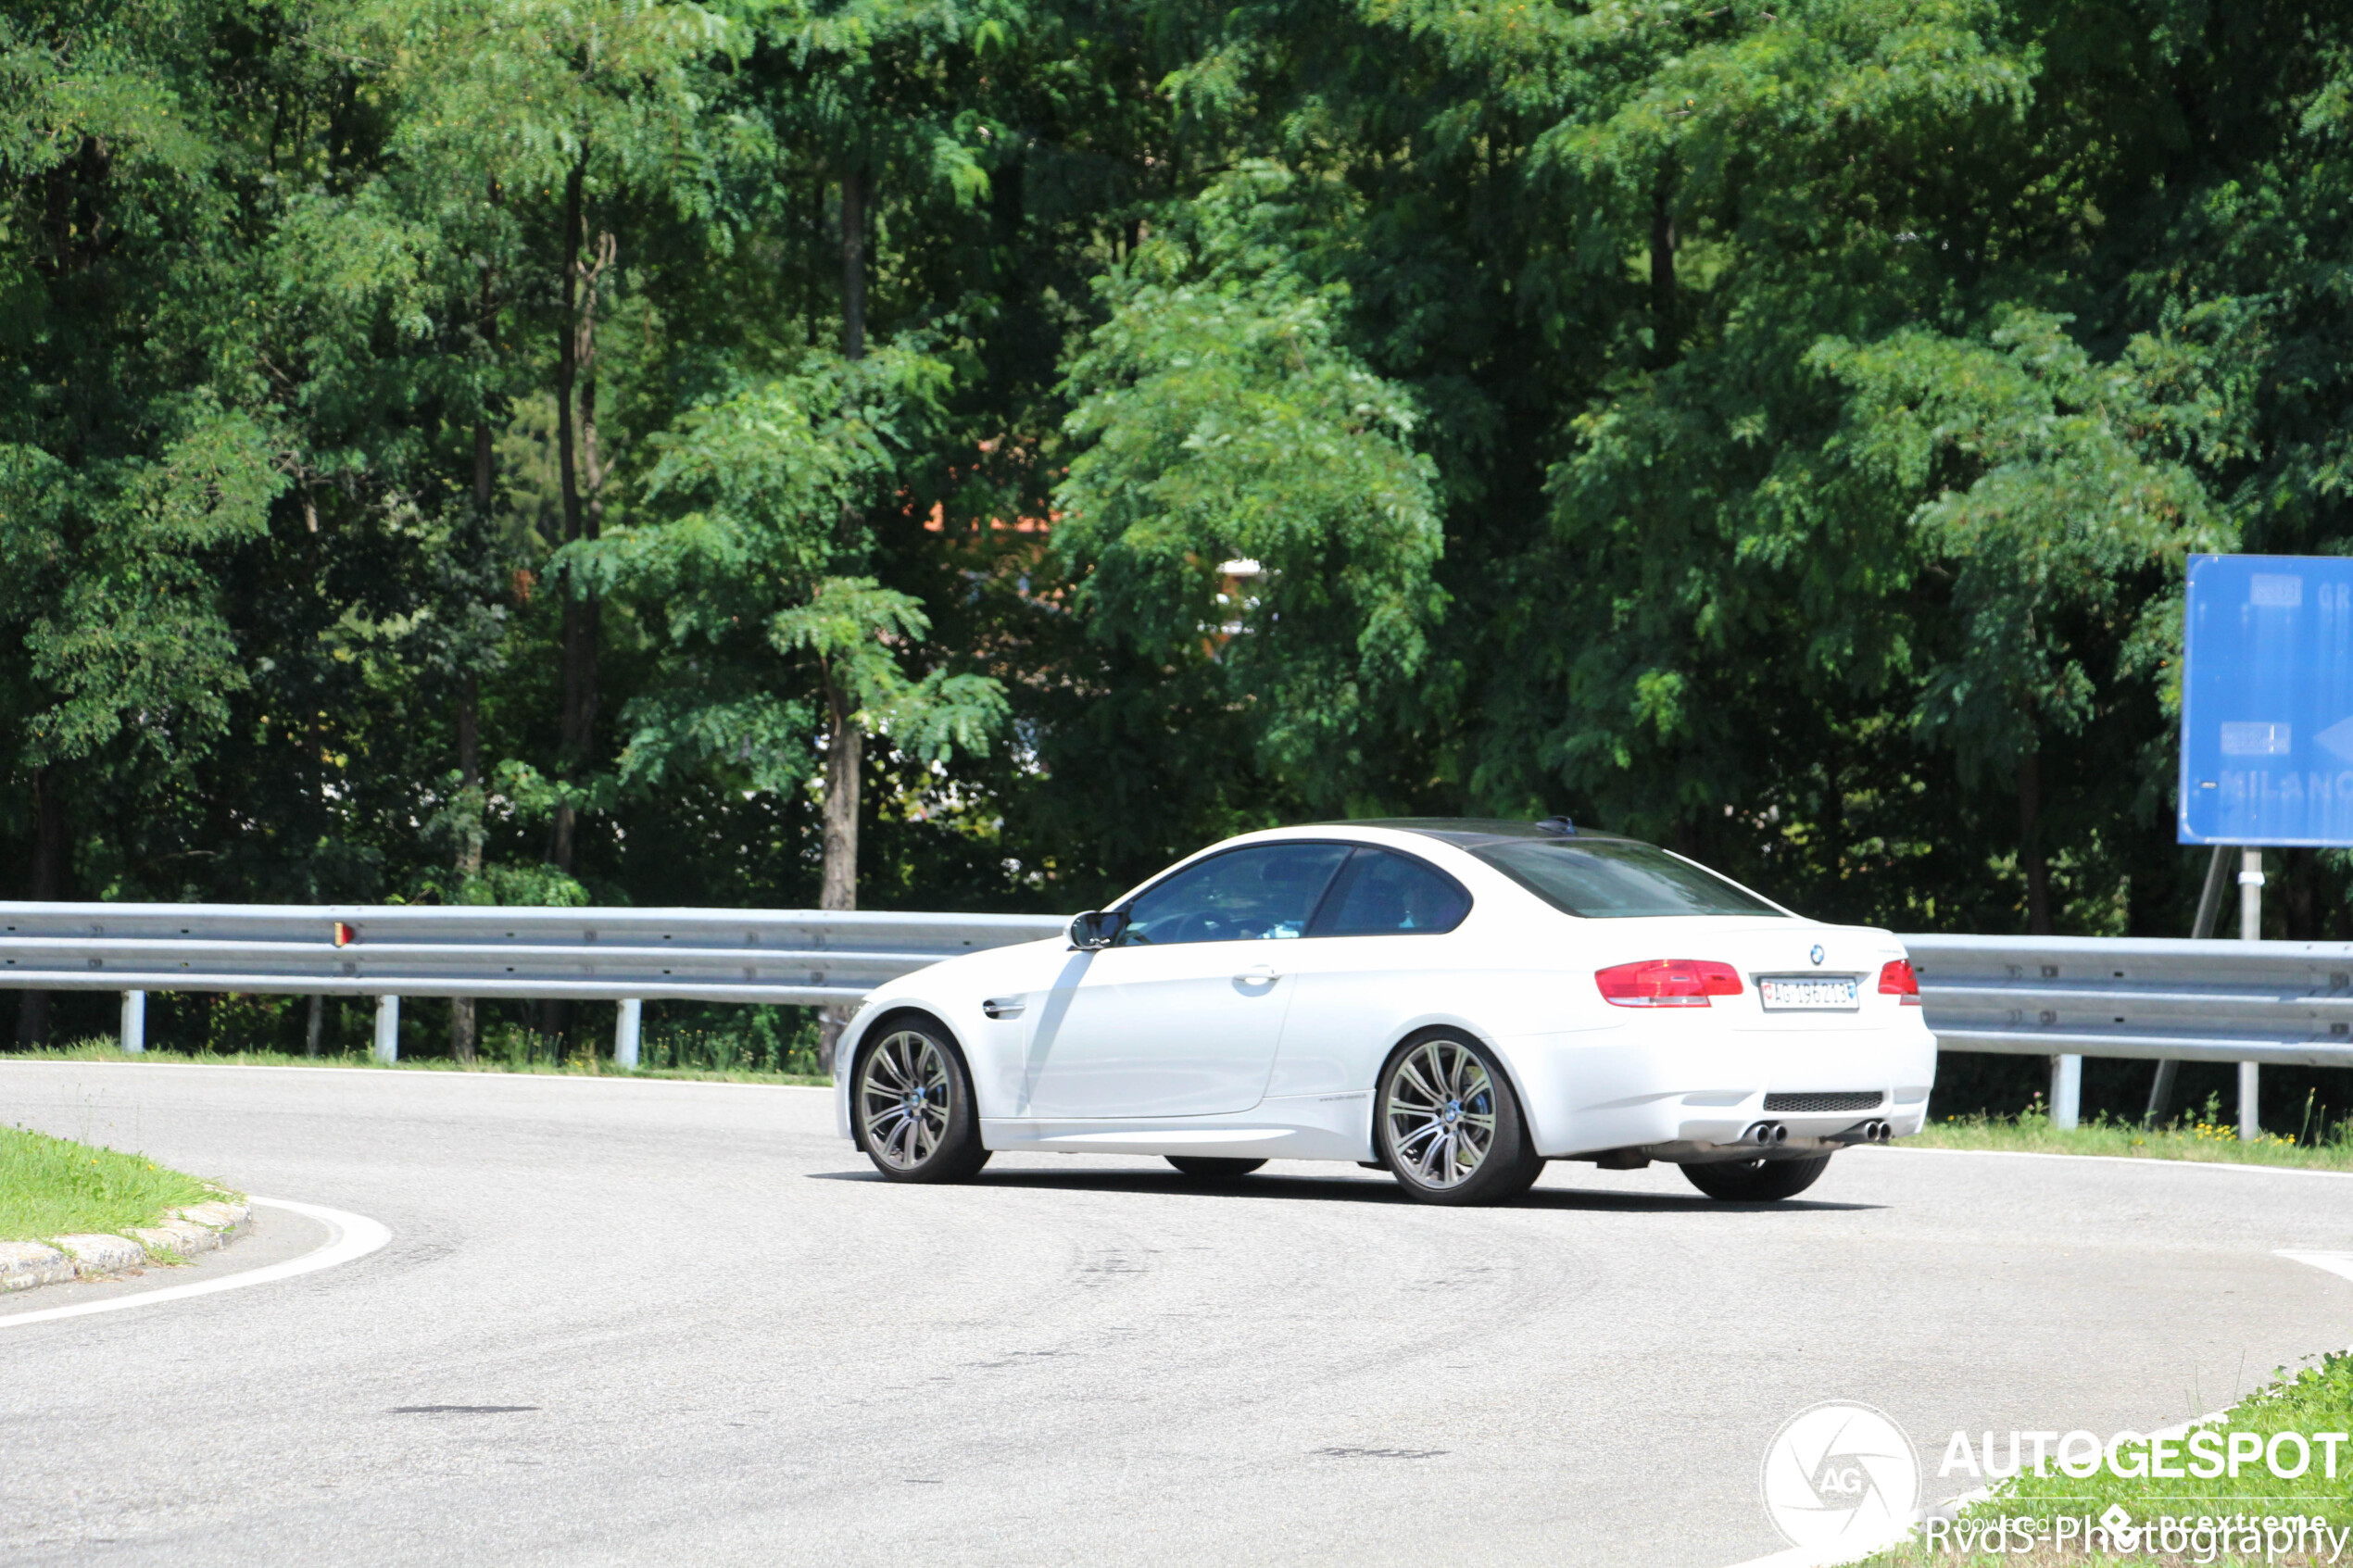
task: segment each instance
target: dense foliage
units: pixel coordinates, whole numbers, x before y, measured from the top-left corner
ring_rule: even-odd
[[[2353,15],[2329,6],[2156,0],[1314,0],[1209,7],[1177,0],[20,0],[0,18],[0,834],[11,897],[844,903],[924,907],[1076,909],[1220,833],[1319,814],[1569,814],[1675,844],[1810,912],[1911,928],[2181,933],[2204,865],[2169,829],[2180,581],[2192,549],[2331,552],[2352,546]],[[2349,935],[2343,866],[2305,852],[2280,858],[2279,934]]]

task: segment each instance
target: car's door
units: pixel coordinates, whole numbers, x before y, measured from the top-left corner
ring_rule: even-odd
[[[1263,1098],[1294,987],[1285,955],[1295,947],[1349,847],[1328,842],[1293,841],[1241,847],[1194,863],[1144,890],[1126,908],[1127,923],[1113,947],[1074,956],[1037,1010],[1027,1046],[1021,1115],[1029,1118],[1126,1119],[1204,1115],[1247,1110]]]
[[[1460,1004],[1466,985],[1462,947],[1445,939],[1469,913],[1470,897],[1457,881],[1418,858],[1390,849],[1362,846],[1338,873],[1303,939],[1289,954],[1295,989],[1268,1095],[1274,1097],[1335,1094],[1368,1088],[1402,1017]]]

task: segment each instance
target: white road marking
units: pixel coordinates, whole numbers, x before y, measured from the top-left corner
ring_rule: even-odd
[[[1983,1149],[1896,1144],[1865,1147],[1880,1153],[1894,1153],[1910,1156],[1946,1155],[2100,1162],[2171,1169],[2183,1168],[2271,1174],[2308,1175],[2334,1179],[2353,1179],[2353,1172],[2238,1162],[2172,1159],[2161,1156],[2103,1156],[2057,1151]]]
[[[249,1197],[252,1205],[287,1210],[319,1221],[330,1227],[331,1238],[320,1248],[292,1260],[208,1280],[142,1293],[0,1317],[0,1330],[31,1323],[153,1304],[287,1279],[357,1260],[384,1247],[393,1234],[378,1221],[342,1210],[301,1202]]]
[[[155,1072],[176,1071],[257,1073],[352,1073],[394,1077],[403,1082],[522,1083],[557,1083],[617,1085],[688,1085],[710,1088],[777,1090],[834,1093],[839,1085],[794,1085],[697,1079],[644,1077],[615,1074],[513,1073],[410,1066],[344,1067],[314,1064],[165,1061],[77,1058],[4,1061],[0,1066],[18,1069],[44,1067],[101,1068]]]
[[[2275,1255],[2322,1270],[2353,1281],[2353,1253],[2276,1249]]]

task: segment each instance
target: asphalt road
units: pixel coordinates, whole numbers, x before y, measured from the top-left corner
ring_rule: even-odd
[[[2353,1284],[2271,1253],[2353,1248],[2353,1179],[2105,1162],[1855,1149],[1800,1201],[1747,1209],[1704,1200],[1670,1167],[1624,1174],[1559,1164],[1515,1208],[1455,1211],[1414,1207],[1375,1172],[1277,1164],[1232,1191],[1200,1191],[1155,1161],[1002,1156],[969,1187],[887,1185],[832,1132],[827,1098],[813,1090],[456,1074],[0,1062],[0,1118],[150,1154],[259,1194],[349,1209],[390,1226],[391,1245],[359,1261],[290,1281],[10,1329],[6,1314],[78,1298],[64,1286],[0,1303],[0,1559],[12,1563],[593,1563],[1422,1564],[1438,1561],[1718,1568],[1778,1548],[1756,1497],[1762,1450],[1785,1417],[1828,1398],[1874,1402],[1906,1426],[1933,1472],[1951,1430],[2149,1428],[2217,1408],[2283,1363],[2353,1342]],[[302,1238],[285,1227],[230,1248],[216,1268],[278,1259]]]

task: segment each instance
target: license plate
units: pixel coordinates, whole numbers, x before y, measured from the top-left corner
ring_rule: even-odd
[[[1758,983],[1762,1006],[1768,1010],[1846,1010],[1859,1008],[1859,982],[1852,977],[1760,977]]]

